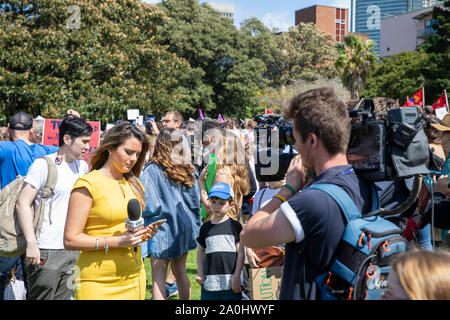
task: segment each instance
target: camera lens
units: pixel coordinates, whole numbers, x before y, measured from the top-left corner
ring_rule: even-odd
[[[280,145],[293,145],[295,144],[295,140],[293,132],[293,126],[291,125],[286,125],[281,127],[280,128],[279,135],[279,139]]]

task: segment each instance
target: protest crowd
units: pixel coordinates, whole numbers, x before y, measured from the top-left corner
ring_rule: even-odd
[[[426,168],[429,174],[422,174],[414,199],[410,201],[416,185],[414,175],[399,179],[373,182],[358,174],[348,154],[352,126],[358,126],[358,119],[349,115],[356,103],[340,101],[332,88],[318,88],[298,95],[282,111],[282,115],[260,115],[254,119],[210,118],[187,119],[177,111],[169,111],[160,119],[149,117],[140,125],[133,120],[121,120],[99,133],[97,141],[93,141],[94,129],[76,110],[69,110],[58,125],[58,142],[52,145],[44,145],[43,126],[45,119],[20,112],[10,118],[7,127],[1,128],[0,157],[0,174],[2,193],[2,210],[6,210],[3,195],[11,195],[6,187],[22,177],[13,211],[15,223],[21,229],[15,240],[18,254],[7,255],[5,247],[0,247],[0,300],[143,300],[150,284],[153,300],[165,300],[177,295],[180,300],[191,300],[191,286],[186,265],[188,254],[197,254],[197,283],[201,288],[201,300],[263,300],[270,293],[270,299],[289,300],[348,299],[429,300],[450,300],[450,234],[450,183],[448,176],[450,149],[450,113],[439,119],[431,107],[405,106],[416,111],[419,118],[424,119],[427,151]],[[291,125],[291,139],[281,147],[273,145],[269,164],[279,163],[281,175],[272,179],[261,173],[260,153],[268,142],[259,133],[288,132],[269,120],[281,118]],[[406,201],[408,206],[389,216],[375,215],[366,220],[394,231],[386,237],[366,228],[353,243],[344,244],[352,214],[359,217],[382,208],[387,210],[401,206]],[[269,291],[261,291],[257,279],[267,279],[271,274],[274,284]],[[346,282],[342,268],[352,269],[351,263],[357,264],[356,276]],[[384,113],[394,106],[381,102],[375,104],[374,114]],[[367,250],[358,262],[347,262],[341,257],[347,249],[356,260]],[[147,282],[144,259],[150,260],[152,280]],[[281,162],[275,152],[278,148],[289,160]],[[320,189],[325,185],[338,188],[332,196],[330,189]]]

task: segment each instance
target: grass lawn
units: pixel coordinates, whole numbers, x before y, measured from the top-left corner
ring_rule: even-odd
[[[191,286],[191,300],[200,300],[201,296],[201,288],[195,280],[197,273],[197,250],[193,251],[189,251],[186,263],[186,267]],[[144,260],[147,279],[146,300],[151,300],[152,294],[152,286],[151,267],[150,258],[145,258]],[[170,299],[171,300],[178,300],[178,295]]]

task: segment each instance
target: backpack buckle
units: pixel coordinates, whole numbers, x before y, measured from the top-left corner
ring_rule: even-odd
[[[391,248],[387,239],[382,246],[382,249],[387,253],[389,253],[391,250]]]

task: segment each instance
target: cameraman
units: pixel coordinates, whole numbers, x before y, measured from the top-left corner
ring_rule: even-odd
[[[345,228],[345,221],[339,206],[332,198],[322,191],[310,189],[299,192],[303,187],[302,167],[314,169],[317,177],[312,184],[331,183],[344,188],[361,212],[366,214],[371,209],[371,192],[370,185],[356,175],[353,169],[347,162],[346,152],[350,137],[350,121],[346,105],[338,99],[332,88],[319,88],[304,93],[294,98],[285,112],[285,120],[293,119],[295,146],[300,155],[293,159],[287,173],[287,183],[272,200],[252,217],[241,234],[242,245],[253,248],[261,248],[286,243],[286,252],[280,296],[280,300],[320,299],[320,293],[314,279],[318,276],[330,270],[331,265]]]

